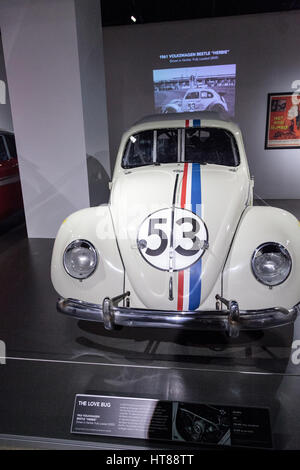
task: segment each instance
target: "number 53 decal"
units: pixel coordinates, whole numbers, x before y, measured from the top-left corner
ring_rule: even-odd
[[[179,208],[174,208],[174,219],[172,216],[172,208],[159,210],[147,217],[142,224],[138,232],[137,244],[140,252],[147,262],[159,269],[168,271],[170,267],[170,257],[172,257],[172,263],[174,271],[178,271],[187,268],[196,262],[201,257],[208,246],[208,235],[206,227],[202,219],[192,212],[188,210]]]

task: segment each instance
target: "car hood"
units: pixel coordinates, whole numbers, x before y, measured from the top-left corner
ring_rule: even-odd
[[[141,167],[125,171],[114,180],[111,195],[110,207],[118,243],[126,273],[126,289],[131,290],[131,298],[134,305],[143,308],[174,310],[197,310],[211,295],[220,294],[220,276],[236,229],[242,213],[247,203],[249,188],[249,180],[244,170],[214,165],[199,165],[186,163]],[[157,221],[163,221],[162,209],[169,209],[173,207],[184,207],[200,217],[207,232],[207,244],[200,259],[191,266],[173,273],[160,269],[142,255],[139,245],[138,239],[141,228],[150,215]],[[170,277],[172,277],[172,286],[173,300],[170,295]],[[158,230],[164,227],[159,225],[156,230],[158,246],[159,236]],[[165,233],[167,238],[171,237],[171,233]],[[219,290],[212,292],[214,288]]]

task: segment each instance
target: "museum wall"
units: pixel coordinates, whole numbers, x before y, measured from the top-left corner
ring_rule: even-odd
[[[4,101],[3,103],[0,96],[0,129],[2,130],[13,131],[13,127],[11,113],[9,95],[7,84],[7,80],[5,66],[3,51],[3,47],[1,37],[0,33],[0,87],[3,87],[5,90]]]
[[[13,122],[17,147],[28,237],[33,238],[55,237],[59,227],[65,218],[77,210],[108,201],[108,183],[110,167],[107,121],[100,4],[98,0],[77,1],[73,0],[0,0],[0,24]]]
[[[113,166],[122,132],[144,115],[154,114],[154,99],[153,70],[162,69],[171,65],[159,56],[174,53],[185,53],[190,51],[227,50],[226,57],[221,58],[223,64],[236,64],[235,115],[234,120],[238,122],[242,129],[251,172],[255,178],[255,193],[264,198],[300,198],[299,176],[300,172],[300,149],[264,150],[267,98],[267,93],[294,91],[291,87],[293,81],[300,80],[299,56],[300,44],[300,12],[290,12],[195,20],[155,24],[136,25],[104,28],[104,53],[106,72],[110,149]],[[183,62],[173,65],[180,67],[186,66]],[[204,60],[195,65],[208,65]],[[194,66],[193,62],[188,62],[189,66]]]
[[[76,23],[80,72],[83,114],[88,176],[89,185],[90,205],[95,206],[108,201],[109,197],[109,188],[108,184],[111,174],[109,147],[107,114],[105,76],[103,62],[103,46],[100,5],[99,0],[90,0],[84,2],[81,0],[75,0]]]

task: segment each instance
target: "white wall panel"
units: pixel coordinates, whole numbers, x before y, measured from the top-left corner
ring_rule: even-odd
[[[0,129],[2,130],[13,131],[12,119],[11,114],[9,95],[7,84],[7,82],[5,66],[1,36],[0,34]]]
[[[11,103],[13,122],[17,145],[28,233],[29,237],[54,237],[59,226],[65,217],[76,210],[89,206],[89,194],[83,112],[75,5],[73,0],[1,0],[0,5],[0,23]]]

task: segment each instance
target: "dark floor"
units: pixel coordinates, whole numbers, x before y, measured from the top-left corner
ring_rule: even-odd
[[[140,397],[221,405],[234,405],[269,408],[272,422],[273,442],[275,448],[300,448],[300,365],[295,365],[291,359],[293,339],[300,339],[300,318],[296,321],[295,328],[274,329],[264,333],[244,334],[234,341],[222,335],[193,332],[180,332],[172,330],[125,329],[108,333],[100,324],[72,320],[56,312],[55,305],[57,296],[50,282],[50,263],[53,239],[26,239],[24,229],[18,228],[0,237],[0,284],[2,288],[1,296],[0,339],[6,343],[6,365],[0,365],[0,435],[20,435],[59,439],[78,440],[78,435],[70,435],[70,428],[75,393],[86,393]],[[300,219],[300,200],[267,202],[292,211]],[[145,446],[154,444],[139,441],[113,439],[113,445]],[[88,443],[101,443],[109,447],[109,440],[82,436],[82,441]]]

